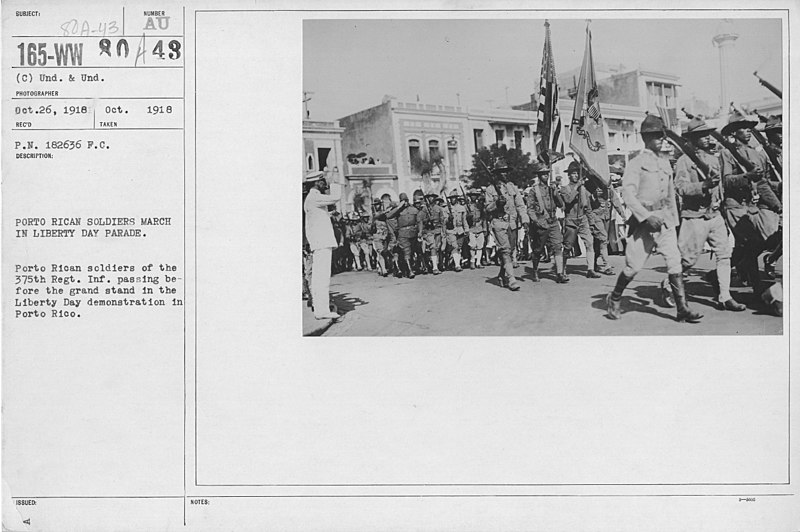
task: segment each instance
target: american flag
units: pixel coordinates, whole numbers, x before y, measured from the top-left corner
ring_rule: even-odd
[[[545,39],[542,62],[538,103],[538,114],[535,134],[537,138],[536,148],[539,156],[547,162],[552,164],[554,153],[564,155],[564,142],[561,119],[558,109],[558,87],[551,45],[549,21],[545,20]]]
[[[664,123],[665,127],[678,133],[680,133],[680,126],[679,121],[677,115],[677,109],[664,107],[665,106],[656,105],[658,112],[660,117]]]

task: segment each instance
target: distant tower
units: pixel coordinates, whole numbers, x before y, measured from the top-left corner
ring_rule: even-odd
[[[731,20],[726,19],[717,26],[716,33],[712,41],[719,51],[720,81],[720,104],[721,112],[723,116],[728,112],[729,107],[732,97],[731,90],[732,86],[731,81],[731,69],[730,64],[732,52],[736,41],[739,37],[734,28]]]

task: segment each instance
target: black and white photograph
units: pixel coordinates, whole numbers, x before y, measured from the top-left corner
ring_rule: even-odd
[[[800,532],[797,360],[792,364],[798,275],[792,276],[792,168],[798,111],[792,108],[800,2],[642,2],[463,0],[156,0],[145,4],[123,1],[6,0],[2,1],[2,462],[2,530],[243,531]]]
[[[315,19],[303,22],[303,335],[345,336],[781,335],[783,330],[783,218],[782,147],[783,26],[779,18],[671,18],[668,11],[659,18],[610,18],[614,13],[601,12],[537,19],[532,11],[513,18]]]

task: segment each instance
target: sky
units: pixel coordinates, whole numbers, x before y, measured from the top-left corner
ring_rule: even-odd
[[[532,92],[538,92],[544,37],[544,19],[521,18],[514,12],[514,19],[420,19],[305,20],[303,28],[303,89],[313,93],[308,104],[311,119],[333,120],[379,104],[385,95],[393,95],[401,100],[450,105],[460,104],[475,107],[499,107],[527,102]],[[632,70],[638,67],[680,76],[679,100],[694,96],[715,106],[719,100],[719,72],[718,51],[711,41],[723,19],[595,19],[590,22],[594,63],[621,64]],[[753,76],[754,71],[778,88],[782,88],[782,27],[780,18],[765,19],[732,19],[735,32],[739,35],[732,52],[732,98],[742,103],[772,96]],[[551,35],[556,71],[559,75],[581,65],[585,43],[586,20],[551,18]]]

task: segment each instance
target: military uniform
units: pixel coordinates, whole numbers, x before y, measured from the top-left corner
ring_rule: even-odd
[[[348,215],[345,235],[353,260],[353,267],[361,272],[362,266],[360,255],[361,251],[359,245],[362,238],[362,231],[360,223],[360,220],[354,212]]]
[[[646,148],[628,163],[622,179],[622,198],[632,214],[632,226],[625,253],[626,264],[619,276],[614,290],[606,297],[608,318],[617,319],[621,318],[620,305],[622,292],[644,265],[649,256],[655,251],[665,258],[669,280],[677,306],[677,321],[698,322],[703,316],[691,310],[687,304],[682,274],[680,253],[678,249],[676,228],[679,222],[672,169],[664,151],[664,125],[660,118],[648,114],[641,126],[641,133]]]
[[[681,228],[678,240],[678,245],[682,260],[682,270],[687,271],[695,264],[706,243],[710,245],[715,257],[716,263],[714,282],[719,293],[720,308],[741,311],[746,307],[735,303],[727,303],[727,308],[725,302],[732,299],[730,294],[731,260],[731,247],[726,224],[720,212],[721,196],[720,187],[709,182],[709,176],[703,176],[689,157],[684,154],[678,159],[675,169],[676,175],[675,184],[678,194],[682,201],[681,220]],[[701,148],[695,151],[702,162],[707,165],[711,174],[719,177],[719,159]]]
[[[530,188],[526,196],[530,221],[529,239],[532,250],[533,281],[539,281],[538,266],[546,243],[554,256],[557,275],[557,282],[562,283],[567,282],[567,277],[563,273],[562,241],[563,237],[561,227],[556,215],[557,207],[563,207],[561,196],[547,183],[540,180]],[[549,172],[547,168],[542,168],[542,172]]]
[[[602,274],[613,275],[613,270],[610,266],[608,256],[609,229],[611,225],[612,207],[621,215],[624,215],[624,211],[618,197],[611,187],[603,188],[598,185],[590,194],[590,211],[588,216],[590,228],[594,241],[593,243],[599,253],[599,258],[602,263],[602,267],[595,267],[595,270]]]
[[[512,246],[516,246],[517,234],[518,227],[530,223],[522,196],[514,183],[497,181],[496,183],[487,187],[484,195],[486,212],[489,219],[489,225],[495,240],[501,260],[501,265],[498,280],[502,286],[506,286],[514,292],[520,288],[513,271],[512,260]],[[496,163],[502,169],[506,166]]]
[[[657,251],[665,258],[668,273],[681,273],[681,259],[677,244],[676,230],[679,220],[675,196],[672,169],[667,158],[657,155],[650,150],[643,150],[639,155],[629,162],[623,177],[622,191],[623,199],[637,222],[628,243],[626,250],[626,274],[632,277],[640,270],[652,252]],[[654,231],[641,223],[653,215],[660,217],[663,222],[662,230]]]
[[[758,257],[766,247],[769,239],[776,239],[780,225],[780,214],[782,207],[769,183],[768,177],[771,173],[767,156],[745,144],[743,140],[735,137],[740,129],[748,129],[755,126],[756,122],[747,120],[740,115],[734,114],[729,123],[722,131],[723,135],[734,132],[736,152],[754,167],[754,172],[746,172],[738,163],[733,154],[726,149],[721,150],[720,160],[724,197],[724,216],[735,237],[735,248],[732,254],[731,262],[756,293],[761,290]]]
[[[419,234],[418,223],[419,210],[413,205],[407,203],[408,199],[404,194],[400,194],[401,204],[386,214],[388,220],[396,219],[397,229],[396,233],[397,237],[397,245],[403,253],[403,259],[409,278],[414,278],[415,274],[412,264],[413,253],[417,250],[419,245],[417,239]]]
[[[477,198],[481,195],[480,191],[469,192],[473,199],[467,207],[467,216],[472,219],[469,230],[470,265],[470,269],[483,268],[482,261],[482,256],[487,229],[487,223],[482,210],[481,206],[478,202]]]
[[[745,213],[759,214],[752,219],[761,237],[765,240],[777,231],[779,223],[779,214],[782,210],[782,206],[774,191],[768,177],[771,173],[767,155],[737,141],[736,146],[738,153],[752,164],[764,176],[754,182],[749,178],[743,176],[744,170],[739,166],[734,157],[728,150],[722,150],[720,158],[721,162],[721,170],[724,181],[726,219],[734,228]],[[758,211],[746,208],[754,205]]]
[[[570,182],[561,188],[560,193],[564,206],[565,217],[563,239],[564,246],[574,250],[578,250],[578,237],[582,240],[586,252],[587,276],[592,277],[598,277],[594,270],[594,257],[593,240],[589,222],[589,214],[591,207],[591,199],[589,193],[581,183]],[[568,173],[574,173],[579,171],[579,164],[573,161],[568,168]],[[565,275],[567,255],[564,254],[563,260]]]
[[[417,219],[418,229],[422,237],[423,253],[429,257],[434,274],[441,273],[439,266],[439,252],[441,248],[445,231],[446,215],[442,208],[433,201],[421,208]]]
[[[448,207],[447,213],[449,218],[446,227],[446,234],[447,244],[450,250],[452,259],[454,263],[454,269],[458,272],[462,270],[461,263],[461,251],[463,247],[469,227],[467,220],[467,208],[463,205],[457,202],[459,195],[451,195],[449,199],[457,201]]]
[[[373,218],[371,226],[372,244],[372,248],[375,253],[379,275],[386,277],[387,271],[385,261],[386,256],[388,252],[389,234],[388,224],[380,211],[382,203],[378,200],[373,203],[377,213]]]

